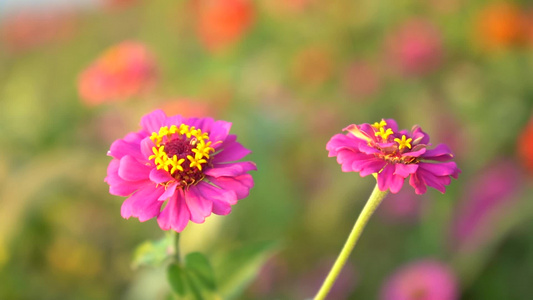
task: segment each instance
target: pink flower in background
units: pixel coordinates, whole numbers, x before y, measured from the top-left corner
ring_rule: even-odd
[[[370,124],[366,123],[359,125],[352,124],[344,129],[348,134],[337,134],[331,138],[326,147],[329,152],[329,157],[337,156],[337,162],[341,164],[343,172],[359,172],[362,177],[372,174],[377,174],[377,183],[380,190],[385,192],[388,188],[393,193],[399,192],[406,178],[410,177],[409,183],[415,190],[416,194],[425,194],[428,185],[444,193],[445,187],[451,183],[450,177],[457,178],[460,171],[455,162],[450,161],[454,156],[446,145],[440,144],[433,149],[428,149],[430,137],[418,126],[414,126],[410,132],[406,130],[398,130],[397,122],[392,119],[383,119],[378,123]]]
[[[140,131],[127,134],[123,139],[115,140],[107,154],[113,157],[108,167],[106,181],[109,185],[111,195],[128,196],[121,207],[121,213],[124,218],[136,217],[142,222],[155,217],[163,230],[182,231],[190,221],[202,224],[211,213],[222,215],[229,214],[232,206],[240,199],[247,197],[254,183],[249,171],[256,170],[255,164],[249,161],[237,162],[251,152],[236,141],[237,137],[229,134],[231,123],[223,121],[215,121],[210,118],[184,118],[179,115],[168,117],[160,109],[142,117]]]
[[[193,3],[197,18],[196,28],[200,38],[204,45],[210,50],[215,52],[223,49],[239,40],[249,29],[253,22],[255,15],[255,11],[252,2],[248,0],[195,0]]]
[[[417,221],[423,208],[424,200],[427,200],[425,196],[414,194],[406,189],[402,189],[399,193],[388,196],[388,201],[383,201],[378,212],[383,217],[382,219],[386,222],[397,223],[399,222],[412,223]]]
[[[442,39],[441,34],[437,28],[428,21],[420,20],[411,20],[399,26],[386,40],[386,51],[391,62],[401,73],[409,75],[421,75],[426,74],[436,69],[441,63],[443,52]]]
[[[514,203],[514,197],[519,190],[523,182],[523,177],[518,167],[513,163],[509,161],[492,162],[487,169],[481,171],[472,183],[468,185],[468,189],[457,214],[457,218],[453,226],[453,236],[455,241],[461,245],[477,246],[484,241],[481,240],[491,234],[492,230],[497,223],[495,219],[507,205]]]
[[[382,288],[380,299],[383,300],[453,300],[458,299],[457,282],[455,277],[448,267],[438,261],[430,260],[422,260],[407,265],[401,268],[389,277]]]
[[[154,83],[157,76],[157,67],[153,56],[149,51],[144,44],[132,41],[126,41],[112,47],[106,51],[94,62],[85,70],[81,73],[78,82],[78,88],[80,96],[84,102],[90,105],[96,105],[104,102],[124,100],[137,95],[151,87]]]

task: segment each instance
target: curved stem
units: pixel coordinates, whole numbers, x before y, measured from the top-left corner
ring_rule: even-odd
[[[335,262],[332,268],[314,299],[315,300],[324,300],[328,294],[345,264],[357,242],[369,219],[382,201],[388,192],[389,191],[380,191],[377,185],[376,185],[359,216],[345,244]]]

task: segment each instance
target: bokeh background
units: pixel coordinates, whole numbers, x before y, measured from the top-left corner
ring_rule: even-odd
[[[204,224],[190,224],[181,236],[182,252],[201,251],[214,259],[222,252],[260,242],[274,242],[277,246],[264,265],[251,268],[252,284],[234,299],[301,299],[312,297],[335,258],[376,181],[371,176],[361,179],[357,173],[342,173],[334,158],[328,158],[325,146],[329,138],[351,123],[372,123],[383,118],[395,118],[403,129],[419,123],[435,143],[448,143],[462,172],[443,195],[433,189],[419,197],[407,183],[399,194],[388,196],[369,224],[333,292],[330,299],[398,299],[387,291],[401,285],[412,299],[530,299],[533,274],[533,204],[531,200],[533,163],[533,7],[528,1],[402,0],[398,1],[240,0],[184,0],[16,1],[1,0],[0,11],[0,299],[165,299],[169,292],[163,268],[132,268],[131,262],[135,247],[144,241],[164,236],[154,219],[141,224],[135,219],[125,220],[119,215],[122,198],[110,195],[104,179],[110,158],[105,155],[112,141],[138,129],[140,117],[156,108],[187,116],[209,116],[230,121],[242,144],[254,151],[250,158],[259,165],[251,195],[237,204],[229,216],[208,218]],[[436,289],[442,298],[428,297]]]

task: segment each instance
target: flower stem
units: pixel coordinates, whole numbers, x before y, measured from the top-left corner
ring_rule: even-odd
[[[331,289],[350,255],[358,240],[369,219],[382,201],[388,192],[389,191],[380,191],[376,183],[375,188],[367,201],[356,222],[345,244],[335,262],[332,268],[314,299],[315,300],[324,300]]]
[[[179,246],[180,235],[178,232],[174,232],[174,259],[177,263],[181,263],[181,260]]]

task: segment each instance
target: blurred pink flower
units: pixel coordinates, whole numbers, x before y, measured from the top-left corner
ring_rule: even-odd
[[[414,19],[408,21],[397,28],[390,34],[386,41],[386,51],[391,64],[397,68],[402,74],[411,75],[423,75],[433,71],[439,67],[442,61],[443,51],[442,39],[440,31],[430,22],[423,20]]]
[[[513,202],[514,197],[520,188],[523,181],[522,175],[517,166],[513,162],[502,160],[504,161],[492,162],[490,166],[478,174],[472,183],[468,184],[468,188],[457,214],[457,218],[453,225],[453,236],[456,243],[473,247],[478,246],[486,236],[492,232],[492,228],[498,224],[494,221],[494,217],[498,215],[502,208]]]
[[[329,272],[334,261],[333,259],[327,259],[320,262],[311,270],[309,270],[299,278],[296,287],[296,294],[294,299],[307,299],[317,293],[323,282],[325,277]],[[354,290],[357,284],[357,275],[352,265],[348,264],[343,267],[343,268],[328,295],[328,299],[333,299],[337,300],[348,299],[350,295]]]
[[[451,300],[458,299],[457,282],[455,276],[447,266],[435,260],[421,260],[409,264],[399,269],[387,279],[381,290],[380,300]]]
[[[121,214],[124,218],[137,217],[141,223],[155,217],[161,229],[181,232],[189,222],[203,223],[210,214],[226,215],[231,212],[231,206],[247,196],[254,183],[253,178],[248,172],[256,169],[256,165],[251,161],[237,162],[251,152],[236,141],[237,137],[228,133],[232,124],[224,121],[215,121],[210,118],[183,118],[179,115],[168,118],[162,110],[156,110],[142,117],[140,131],[127,134],[124,138],[114,141],[107,154],[113,158],[108,167],[106,181],[109,185],[110,194],[129,197],[122,203]]]
[[[380,88],[381,83],[381,79],[378,74],[375,68],[369,63],[365,61],[357,61],[350,64],[344,74],[343,83],[345,90],[351,95],[358,98],[363,97],[367,97],[372,95],[377,92]]]
[[[104,102],[125,100],[129,98],[137,95],[151,87],[154,83],[157,76],[157,67],[153,56],[149,51],[144,44],[132,41],[125,41],[106,50],[102,55],[80,74],[78,81],[78,88],[80,96],[85,103],[89,105],[97,105]]]
[[[222,50],[239,40],[250,28],[255,18],[255,10],[253,4],[250,0],[196,0],[192,2],[197,20],[196,28],[201,40],[208,50],[215,52]]]
[[[17,13],[8,15],[2,18],[0,22],[0,40],[6,46],[9,51],[14,52],[29,50],[46,44],[67,39],[73,36],[77,28],[77,22],[75,14],[67,11],[51,11],[24,11]]]
[[[416,222],[421,212],[424,200],[424,196],[414,194],[407,189],[403,189],[397,194],[388,195],[388,200],[383,202],[377,213],[384,217],[383,220],[387,222],[408,222],[406,223]]]

